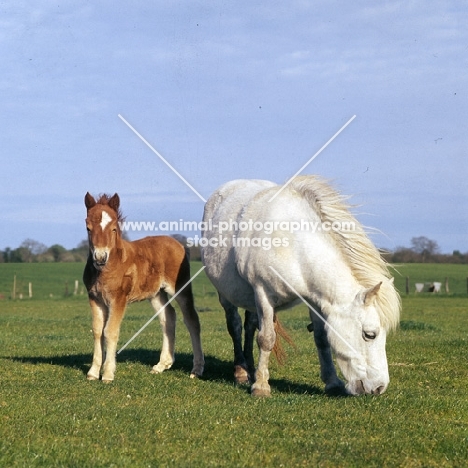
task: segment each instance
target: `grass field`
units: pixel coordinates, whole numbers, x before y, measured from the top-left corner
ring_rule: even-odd
[[[68,293],[72,295],[75,280],[79,280],[80,284],[78,293],[83,293],[84,289],[81,282],[84,264],[78,263],[41,263],[35,264],[12,263],[8,264],[0,264],[0,297],[11,298],[13,287],[13,279],[16,274],[16,295],[22,294],[24,298],[28,298],[28,283],[32,282],[33,299],[63,298],[68,286]],[[431,283],[437,281],[443,283],[441,294],[445,295],[445,278],[448,278],[450,295],[467,295],[468,265],[444,264],[405,264],[396,266],[392,272],[395,278],[395,284],[401,294],[405,294],[406,277],[410,278],[410,295],[415,292],[415,282]],[[208,280],[200,282],[200,286],[213,290]],[[201,266],[201,262],[193,262],[193,271]]]
[[[442,283],[441,293],[445,295],[445,279],[448,278],[449,294],[462,295],[467,296],[468,265],[446,264],[405,264],[396,266],[392,273],[395,277],[395,284],[402,295],[405,294],[405,287],[406,277],[409,277],[410,287],[410,294],[415,293],[415,283],[427,283],[438,282]]]
[[[8,294],[15,270],[18,280],[35,283],[33,299],[0,301],[0,466],[74,466],[78,467],[121,466],[259,466],[388,467],[464,466],[468,465],[468,362],[466,267],[449,265],[403,265],[397,269],[404,275],[396,278],[396,285],[404,291],[404,276],[420,281],[444,281],[445,275],[450,277],[451,294],[426,294],[403,296],[403,315],[400,329],[388,339],[387,350],[391,382],[386,394],[378,397],[335,398],[324,395],[313,339],[306,329],[308,315],[302,306],[279,314],[297,344],[297,350],[289,348],[287,363],[281,367],[271,360],[272,398],[252,399],[247,387],[234,386],[232,376],[232,347],[214,289],[202,274],[195,279],[194,288],[202,325],[202,337],[206,359],[205,376],[197,381],[189,378],[192,358],[188,334],[178,313],[175,367],[161,375],[149,374],[151,366],[157,362],[161,341],[160,325],[155,321],[119,355],[115,382],[110,385],[86,381],[92,350],[90,311],[85,296],[63,298],[65,281],[71,282],[80,278],[83,264],[31,265],[0,265],[0,291]],[[148,303],[130,305],[122,326],[120,345],[124,344],[146,321],[153,312]],[[201,265],[193,264],[193,272]]]
[[[37,263],[33,264],[25,263],[7,263],[5,264],[0,264],[0,297],[8,298],[12,297],[14,277],[16,275],[16,297],[22,294],[24,298],[28,298],[29,294],[29,283],[32,282],[32,289],[33,299],[60,298],[64,298],[67,286],[68,288],[68,293],[72,294],[74,290],[74,282],[79,279],[79,289],[78,293],[84,293],[84,288],[82,282],[82,278],[84,267],[84,263]]]

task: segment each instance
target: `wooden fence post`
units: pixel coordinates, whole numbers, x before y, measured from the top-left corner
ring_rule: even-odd
[[[409,278],[407,275],[406,280],[406,293],[408,296],[409,292]]]
[[[448,295],[449,291],[449,284],[448,277],[446,277],[445,280],[445,291]]]
[[[32,298],[32,282],[29,282],[29,298]]]
[[[16,273],[14,273],[13,284],[12,299],[16,299]]]

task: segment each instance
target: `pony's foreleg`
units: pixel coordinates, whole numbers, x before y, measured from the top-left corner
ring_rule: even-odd
[[[338,378],[335,367],[333,362],[331,350],[327,335],[325,328],[325,324],[321,318],[317,316],[316,312],[309,308],[309,313],[313,326],[314,338],[318,353],[321,371],[321,378],[325,385],[325,392],[329,394],[346,394],[344,383]]]
[[[204,357],[201,342],[201,328],[198,314],[194,306],[193,295],[190,283],[177,297],[176,299],[183,313],[183,320],[189,332],[191,340],[193,352],[193,368],[190,375],[191,378],[200,377],[202,376],[204,368]]]
[[[257,341],[259,348],[259,359],[258,366],[255,373],[255,383],[252,385],[251,392],[253,396],[270,396],[269,373],[268,367],[270,355],[275,343],[276,337],[276,333],[274,329],[274,310],[263,290],[256,290],[255,295],[259,325],[259,331],[257,337]]]
[[[105,383],[111,383],[114,379],[116,367],[116,355],[121,323],[124,315],[126,305],[126,301],[119,302],[115,301],[109,308],[109,314],[104,330],[105,347],[106,355],[103,367],[102,380]]]
[[[107,319],[108,311],[104,305],[98,304],[95,300],[90,298],[89,301],[92,311],[92,327],[94,339],[94,348],[92,364],[90,369],[87,374],[87,380],[98,380],[100,377],[100,372],[103,360],[104,346],[104,339],[103,332],[105,323]]]
[[[242,347],[242,320],[236,307],[223,296],[219,293],[219,300],[225,312],[226,322],[227,328],[233,342],[234,354],[234,379],[237,384],[244,384],[249,383],[248,365],[245,358]]]
[[[248,369],[249,377],[252,382],[254,381],[255,368],[253,352],[253,344],[256,330],[258,329],[258,320],[257,313],[246,310],[245,312],[244,329],[245,333],[244,338],[244,355],[247,365]]]
[[[168,300],[167,294],[161,290],[159,294],[150,301],[152,306],[156,312],[161,311],[159,314],[159,319],[161,326],[163,335],[163,339],[159,362],[152,368],[151,373],[158,374],[171,367],[175,360],[175,356],[174,352],[175,348],[175,340],[176,314],[174,308],[169,303],[162,311],[161,309]]]

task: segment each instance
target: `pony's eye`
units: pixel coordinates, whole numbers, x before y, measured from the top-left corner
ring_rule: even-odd
[[[363,336],[364,340],[368,341],[373,340],[376,338],[377,334],[375,331],[367,331],[369,332],[363,331]]]

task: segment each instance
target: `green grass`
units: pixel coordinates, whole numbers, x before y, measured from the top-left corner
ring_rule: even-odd
[[[405,294],[406,277],[409,277],[410,285],[410,294],[415,294],[415,283],[427,283],[438,282],[442,283],[440,294],[445,295],[445,279],[448,278],[449,294],[463,295],[467,296],[468,265],[448,264],[418,264],[409,264],[397,265],[392,272],[395,278],[395,284],[401,294]],[[431,293],[422,293],[426,295]]]
[[[279,315],[297,344],[297,350],[288,347],[288,361],[281,367],[271,360],[272,398],[256,399],[249,395],[248,388],[234,385],[232,377],[232,347],[214,289],[202,273],[195,281],[196,304],[201,311],[202,337],[206,359],[205,376],[197,381],[189,378],[192,357],[189,336],[178,313],[176,360],[174,368],[160,375],[149,374],[151,366],[157,362],[161,341],[160,325],[155,321],[119,355],[115,382],[110,385],[86,381],[86,373],[91,362],[92,344],[90,309],[84,297],[51,300],[42,298],[0,302],[0,466],[74,466],[78,467],[123,466],[319,466],[323,467],[402,466],[465,466],[468,462],[467,334],[468,324],[467,298],[460,296],[411,295],[404,298],[401,329],[389,337],[387,348],[391,382],[386,394],[376,397],[332,398],[324,394],[312,337],[306,330],[307,314],[303,306]],[[130,305],[122,326],[120,345],[124,344],[145,322],[153,312],[148,303]],[[38,265],[30,265],[32,278]]]
[[[13,264],[0,264],[0,297],[10,298],[13,287],[13,278],[16,273],[17,287],[17,298],[21,293],[26,300],[29,292],[27,284],[32,283],[33,299],[58,298],[63,298],[68,286],[68,293],[73,294],[75,280],[79,280],[79,294],[84,292],[81,280],[84,267],[84,263],[59,263],[49,264],[45,263],[31,264],[11,263]],[[392,273],[395,278],[395,284],[400,293],[405,294],[406,276],[410,278],[410,295],[415,294],[415,283],[420,282],[430,283],[435,281],[442,282],[441,295],[445,295],[445,278],[449,278],[449,295],[467,295],[468,265],[446,264],[405,264],[396,266]],[[214,293],[214,289],[206,279],[196,282],[200,287],[199,298],[203,297],[203,291]],[[201,262],[192,262],[194,272],[201,267]],[[422,295],[429,295],[427,292]]]
[[[32,289],[33,299],[56,298],[63,298],[68,287],[68,294],[73,294],[74,290],[75,280],[79,280],[79,286],[78,295],[84,295],[84,288],[82,282],[83,271],[85,264],[81,263],[6,263],[0,264],[0,297],[8,298],[12,297],[14,277],[16,274],[16,299],[21,294],[26,299],[29,295],[29,282],[32,282]]]

